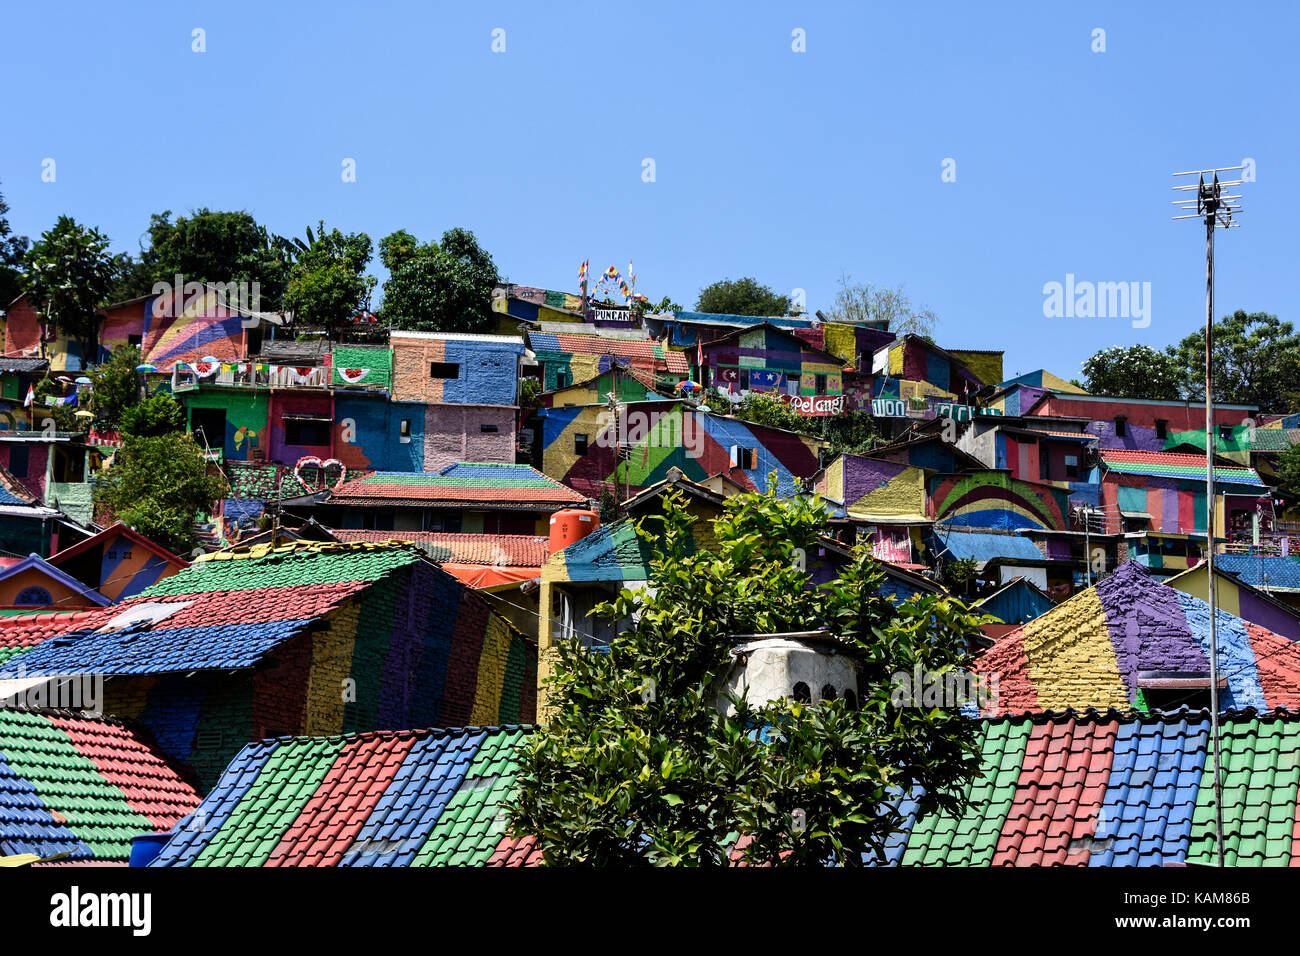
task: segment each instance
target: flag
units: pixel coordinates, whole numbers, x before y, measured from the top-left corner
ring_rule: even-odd
[[[34,386],[29,384],[29,388],[24,403],[24,407],[29,407],[33,404],[35,397],[34,390]]]

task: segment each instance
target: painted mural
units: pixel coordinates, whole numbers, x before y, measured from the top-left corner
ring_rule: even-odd
[[[542,409],[542,471],[594,499],[617,481],[620,488],[634,493],[667,478],[669,469],[677,466],[688,479],[699,482],[721,472],[748,490],[767,487],[767,474],[775,470],[781,491],[794,492],[796,478],[809,481],[819,469],[818,449],[825,444],[816,439],[712,414],[687,409],[678,401],[649,401],[627,405],[616,428],[613,413],[601,406]],[[628,456],[619,466],[615,451],[621,440]]]
[[[524,341],[516,336],[478,335],[450,333],[393,332],[390,341],[393,352],[393,398],[398,401],[512,406],[516,404],[519,362],[524,352]]]
[[[864,521],[881,522],[929,522],[925,471],[905,463],[885,461],[859,455],[843,454],[836,458],[819,477],[816,488],[819,493],[842,503],[848,516]]]
[[[1021,481],[997,470],[966,475],[937,475],[930,480],[930,491],[936,523],[961,527],[1013,530],[1021,528],[1042,528],[1052,530],[1069,530],[1069,492],[1046,484]]]
[[[809,346],[797,336],[767,324],[738,331],[702,347],[707,374],[702,384],[733,393],[763,392],[792,397],[837,396],[843,393],[842,371],[844,362],[835,356]]]
[[[1134,562],[1127,562],[1097,585],[1070,598],[1004,638],[976,663],[977,672],[998,678],[997,700],[985,712],[998,714],[1090,708],[1148,709],[1142,684],[1148,674],[1163,672],[1209,674],[1209,608],[1202,600],[1157,582]],[[1220,672],[1228,682],[1220,698],[1222,709],[1300,707],[1300,645],[1219,609],[1216,616]]]

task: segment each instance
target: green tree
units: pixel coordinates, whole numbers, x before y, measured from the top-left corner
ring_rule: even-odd
[[[68,389],[66,385],[48,374],[33,386],[34,401],[31,410],[31,429],[42,430],[46,419],[54,420],[56,431],[65,432],[73,432],[85,430],[72,407],[65,404],[47,405],[45,399],[50,396],[67,397]]]
[[[359,311],[368,308],[370,293],[376,282],[374,278],[363,274],[372,256],[372,240],[364,233],[343,234],[338,228],[327,231],[322,220],[315,236],[308,232],[312,244],[300,250],[290,269],[287,290],[283,300],[286,308],[293,311],[298,321],[309,325],[331,325],[350,318]]]
[[[650,314],[663,314],[665,313],[683,311],[683,307],[672,299],[670,296],[664,296],[658,303],[647,308]]]
[[[642,520],[637,528],[653,549],[652,591],[625,591],[596,611],[607,619],[636,621],[599,654],[568,640],[558,643],[551,688],[554,715],[521,751],[521,773],[509,811],[515,835],[536,835],[548,866],[725,865],[737,834],[751,838],[744,852],[750,862],[782,865],[860,864],[864,853],[882,855],[887,838],[905,822],[891,800],[908,789],[929,808],[960,809],[967,784],[978,772],[977,724],[956,711],[892,701],[893,675],[915,668],[938,674],[969,666],[968,644],[982,620],[951,599],[928,597],[898,605],[879,595],[882,573],[864,549],[829,583],[813,588],[798,555],[812,553],[828,523],[825,508],[813,496],[777,497],[774,477],[767,492],[732,497],[714,524],[717,552],[695,549],[690,518],[680,495],[667,498],[663,518]],[[806,631],[820,624],[851,648],[860,665],[860,707],[840,698],[809,704],[783,699],[751,706],[733,695],[719,701],[719,690],[734,664],[735,635]]]
[[[98,418],[113,429],[121,424],[123,412],[139,401],[140,373],[135,370],[142,360],[140,349],[134,345],[115,348],[107,360],[89,373],[92,383],[92,404]]]
[[[198,446],[189,434],[174,432],[166,435],[127,438],[124,445],[115,452],[113,462],[102,484],[95,489],[96,504],[101,504],[119,520],[159,544],[179,554],[189,554],[198,545],[193,523],[200,515],[208,513],[216,500],[224,496],[227,488],[224,479],[207,473],[207,465]]]
[[[757,282],[754,278],[746,277],[736,280],[722,279],[700,290],[695,309],[700,312],[752,316],[784,316],[788,314],[791,304],[791,297],[778,295],[770,288]]]
[[[400,230],[380,240],[380,257],[391,275],[385,283],[382,315],[394,328],[418,331],[482,332],[494,327],[497,316],[492,310],[492,291],[500,279],[493,259],[479,244],[473,233],[463,228],[454,228],[444,232],[440,243],[422,244],[408,232]]]
[[[1186,373],[1177,360],[1170,355],[1140,344],[1127,347],[1114,346],[1096,352],[1083,363],[1084,382],[1080,386],[1094,395],[1154,400],[1175,400],[1180,398]]]
[[[152,215],[149,230],[149,244],[137,261],[124,256],[115,293],[125,299],[152,293],[154,282],[174,284],[176,275],[184,276],[184,282],[224,283],[257,283],[259,312],[278,309],[287,284],[291,256],[248,211],[217,211],[203,207],[172,221],[170,210]]]
[[[839,278],[834,304],[829,311],[829,317],[832,321],[850,324],[863,324],[880,325],[900,335],[912,333],[931,340],[939,320],[937,315],[929,308],[914,305],[904,286],[890,287],[868,283],[851,283],[851,276],[843,271]]]
[[[145,399],[129,406],[122,413],[120,419],[122,436],[147,437],[155,437],[179,433],[184,430],[185,416],[182,408],[169,393],[160,391]]]
[[[4,309],[23,292],[21,277],[22,266],[29,246],[29,240],[25,237],[13,234],[7,218],[9,206],[0,192],[0,310]]]
[[[80,345],[83,363],[90,364],[96,360],[99,320],[98,310],[103,303],[116,275],[115,257],[108,251],[109,239],[96,229],[84,227],[68,216],[60,216],[53,227],[42,235],[25,256],[24,288],[32,305],[40,316],[46,316],[66,335]]]
[[[1300,337],[1295,334],[1292,323],[1280,321],[1276,315],[1261,312],[1253,313],[1238,310],[1215,323],[1213,364],[1216,403],[1256,405],[1262,412],[1286,412],[1294,409],[1300,399]],[[1184,395],[1194,401],[1204,401],[1205,336],[1203,327],[1167,349],[1168,355],[1176,361],[1182,372]]]

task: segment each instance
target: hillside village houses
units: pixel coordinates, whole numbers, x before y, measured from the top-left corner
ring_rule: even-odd
[[[108,306],[93,358],[18,299],[4,312],[0,389],[0,696],[10,700],[82,675],[102,682],[103,713],[0,708],[0,789],[23,797],[0,804],[0,854],[123,865],[139,833],[171,834],[154,865],[535,865],[538,847],[506,836],[498,809],[518,767],[512,750],[538,723],[547,648],[565,636],[599,647],[613,633],[586,613],[616,590],[648,581],[650,552],[632,522],[659,514],[666,494],[680,494],[697,517],[695,546],[711,547],[709,523],[730,496],[776,484],[779,495],[819,494],[831,523],[809,570],[825,577],[864,542],[886,570],[882,591],[894,601],[950,590],[990,617],[977,669],[1000,680],[999,703],[981,712],[984,803],[961,818],[909,816],[891,864],[1137,864],[1203,861],[1211,851],[1204,771],[1206,720],[1165,716],[1171,693],[1209,696],[1205,550],[1218,553],[1220,651],[1228,664],[1226,748],[1279,767],[1300,733],[1300,510],[1276,485],[1276,457],[1300,436],[1294,419],[1235,404],[1215,408],[1215,500],[1206,508],[1204,412],[1189,404],[1092,395],[1045,369],[1008,378],[1001,351],[892,332],[885,324],[679,312],[651,314],[554,290],[502,284],[492,298],[498,324],[488,333],[404,332],[367,324],[329,335],[300,335],[286,316],[259,320],[200,295],[180,314],[154,310],[150,297]],[[142,385],[172,394],[227,492],[209,511],[201,553],[178,556],[97,512],[93,483],[122,440],[88,416],[81,431],[51,431],[25,395],[46,376],[65,375],[69,397],[84,390],[79,373],[128,343],[143,351]],[[736,407],[750,394],[770,395],[802,418],[869,417],[881,439],[866,453],[838,453],[816,434],[744,421]],[[1242,805],[1231,851],[1239,863],[1300,862],[1300,840],[1273,841]],[[822,645],[809,639],[759,644],[785,671],[821,666]],[[1120,772],[1176,766],[1165,803],[1120,788]],[[1098,776],[1051,795],[1047,751],[1060,745],[1067,761]],[[95,811],[79,811],[62,775],[78,773],[98,794]],[[1266,795],[1272,813],[1295,820],[1297,786]],[[286,779],[311,781],[290,803],[277,794]],[[834,678],[850,690],[852,667],[839,660]],[[197,807],[210,826],[186,827]]]

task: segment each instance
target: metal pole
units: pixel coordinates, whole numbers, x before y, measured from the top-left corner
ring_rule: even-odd
[[[1085,504],[1082,510],[1085,527],[1085,551],[1084,555],[1085,575],[1085,588],[1091,588],[1090,561],[1090,507]]]
[[[1216,603],[1214,563],[1215,500],[1213,464],[1215,441],[1212,394],[1214,281],[1214,233],[1217,210],[1217,187],[1211,187],[1214,193],[1206,214],[1206,320],[1205,355],[1206,470],[1207,549],[1206,554],[1209,615],[1211,730],[1212,750],[1212,771],[1214,780],[1216,856],[1218,867],[1224,867],[1224,831],[1220,749]]]

